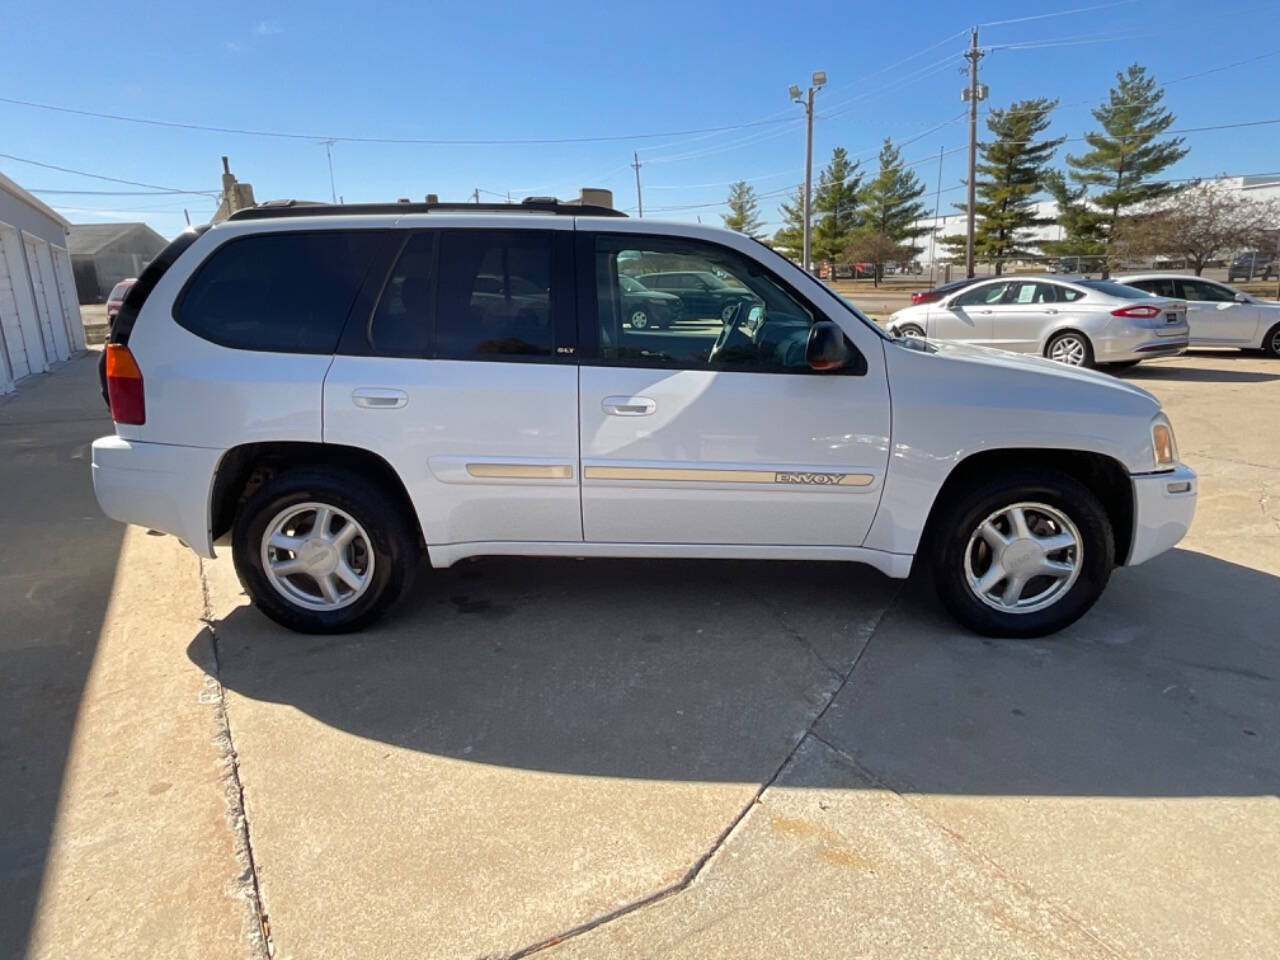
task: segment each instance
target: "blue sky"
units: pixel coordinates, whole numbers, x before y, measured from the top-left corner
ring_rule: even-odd
[[[995,106],[1032,96],[1060,97],[1053,133],[1079,137],[1094,124],[1088,110],[1105,96],[1116,71],[1137,60],[1164,82],[1252,58],[1262,59],[1168,85],[1166,100],[1182,128],[1279,118],[1280,49],[1280,3],[1243,0],[1216,17],[1198,0],[1140,0],[1089,10],[1098,0],[888,4],[673,3],[441,4],[252,3],[120,5],[67,0],[57,4],[13,4],[0,37],[0,97],[166,121],[309,135],[291,139],[147,126],[0,103],[0,152],[44,163],[182,190],[217,191],[222,153],[262,198],[329,198],[329,177],[322,137],[477,139],[619,137],[605,142],[485,145],[337,143],[332,150],[337,191],[350,203],[438,193],[443,199],[553,193],[568,197],[585,185],[611,187],[621,208],[636,203],[632,151],[640,155],[646,215],[718,223],[729,180],[753,180],[771,230],[776,224],[778,194],[803,179],[803,111],[788,101],[786,90],[823,68],[830,84],[818,94],[814,174],[837,144],[873,167],[881,139],[892,135],[933,193],[943,148],[943,208],[961,198],[967,133],[960,96],[968,27],[981,23],[982,75]],[[1171,176],[1280,171],[1280,124],[1186,135],[1192,151]],[[183,228],[183,207],[204,222],[215,204],[203,196],[40,194],[73,222],[143,219],[168,237]],[[0,170],[25,187],[43,190],[141,190],[0,158]],[[684,132],[753,123],[731,131]]]

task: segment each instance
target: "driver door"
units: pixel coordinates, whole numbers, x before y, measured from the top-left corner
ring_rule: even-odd
[[[1235,302],[1235,290],[1201,279],[1188,277],[1180,280],[1184,298],[1188,301],[1188,319],[1192,341],[1207,344],[1240,345],[1256,341],[1258,334],[1259,311],[1254,304]]]
[[[1009,285],[1009,281],[989,281],[966,288],[931,312],[931,336],[937,339],[959,341],[987,346],[991,344],[993,336],[993,322],[996,306],[1000,304]]]
[[[863,542],[878,505],[888,460],[889,402],[882,350],[859,352],[859,362],[835,373],[814,373],[805,362],[805,343],[818,312],[750,257],[704,241],[626,233],[580,235],[579,276],[594,276],[580,304],[580,406],[583,533],[588,543],[815,545],[857,546]],[[638,336],[621,325],[618,271],[645,273],[674,260],[688,270],[720,268],[747,287],[761,303],[738,311],[729,322],[690,326],[660,338]]]

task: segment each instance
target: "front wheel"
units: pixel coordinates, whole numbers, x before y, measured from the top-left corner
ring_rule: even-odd
[[[255,606],[274,621],[298,632],[327,634],[359,630],[377,620],[404,591],[414,571],[418,554],[416,540],[401,506],[380,487],[351,471],[322,467],[289,469],[265,481],[240,509],[233,528],[233,557],[237,574]]]
[[[1045,355],[1050,359],[1067,365],[1089,367],[1094,366],[1094,356],[1091,344],[1086,336],[1073,330],[1053,337],[1046,346]]]
[[[922,328],[913,324],[904,324],[898,328],[899,333],[906,338],[908,336],[920,339],[925,339],[925,334]]]
[[[1275,324],[1264,337],[1262,345],[1263,352],[1268,356],[1275,358],[1280,358],[1280,324]]]
[[[934,518],[933,573],[939,596],[951,614],[965,627],[988,636],[1022,638],[1042,636],[1063,629],[1081,617],[1100,597],[1114,564],[1114,535],[1107,513],[1092,491],[1071,476],[1052,470],[1028,471],[975,483],[946,502]]]
[[[650,327],[650,319],[647,313],[644,309],[635,309],[630,316],[630,324],[633,330],[644,330]]]

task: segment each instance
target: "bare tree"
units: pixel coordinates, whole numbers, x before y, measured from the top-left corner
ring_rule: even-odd
[[[878,287],[879,280],[883,275],[884,265],[889,262],[910,259],[918,248],[868,226],[853,234],[844,251],[844,261],[851,263],[869,263],[873,265],[873,283]]]
[[[1240,249],[1264,243],[1267,235],[1280,226],[1280,204],[1243,199],[1214,183],[1196,185],[1182,192],[1175,202],[1134,216],[1117,224],[1113,246],[1116,254],[1125,259],[1144,259],[1157,256],[1184,259],[1198,277],[1209,262]]]

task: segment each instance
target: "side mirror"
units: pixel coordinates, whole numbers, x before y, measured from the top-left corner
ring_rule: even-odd
[[[821,372],[835,372],[845,367],[852,359],[852,352],[846,340],[843,330],[834,322],[827,320],[821,320],[811,324],[806,349],[806,361],[811,369]]]
[[[1236,292],[1234,299],[1234,303],[1247,303],[1251,302],[1249,295],[1242,292]]]
[[[765,313],[764,307],[760,305],[755,305],[750,308],[747,315],[746,325],[753,329],[759,325],[763,321]]]

